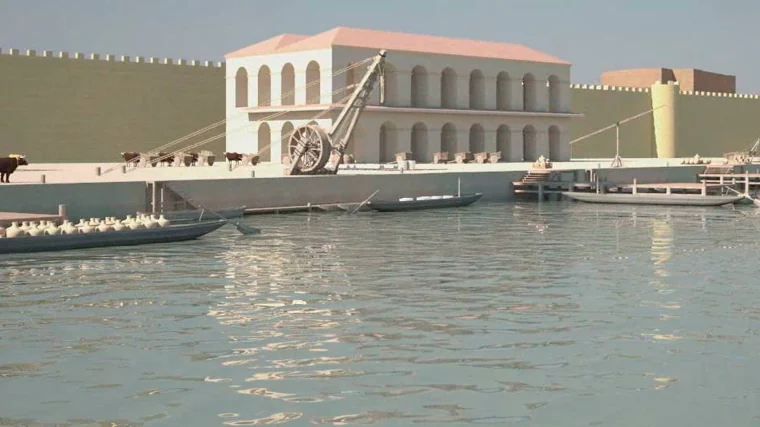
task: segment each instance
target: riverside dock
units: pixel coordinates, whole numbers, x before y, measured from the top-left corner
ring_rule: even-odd
[[[586,170],[582,180],[567,179],[566,171],[545,169],[531,170],[525,173],[521,180],[512,182],[515,195],[535,195],[540,201],[555,197],[559,198],[565,192],[627,193],[652,193],[718,195],[728,192],[748,195],[753,192],[757,192],[760,185],[760,173],[751,173],[746,171],[738,173],[734,172],[734,165],[721,165],[719,166],[707,166],[703,172],[695,174],[694,182],[648,182],[640,183],[636,177],[630,182],[601,179],[592,171]]]

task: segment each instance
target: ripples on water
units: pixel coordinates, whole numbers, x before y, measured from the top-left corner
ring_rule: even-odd
[[[283,424],[292,426],[361,424],[394,425],[747,425],[760,423],[758,357],[758,242],[760,220],[721,208],[694,209],[599,206],[561,203],[531,204],[481,204],[464,209],[398,214],[298,214],[250,218],[266,232],[261,237],[240,237],[231,226],[193,243],[45,254],[31,260],[18,256],[0,258],[0,426],[186,426]]]

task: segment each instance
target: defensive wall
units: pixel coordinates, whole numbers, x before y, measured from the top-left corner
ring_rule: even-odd
[[[61,162],[104,162],[119,161],[118,154],[125,151],[148,151],[225,119],[225,62],[153,58],[10,49],[0,51],[0,154],[19,153],[28,155],[32,163]],[[569,139],[573,140],[662,104],[667,106],[621,125],[621,155],[625,158],[668,157],[718,157],[727,152],[746,150],[760,133],[760,128],[755,123],[760,114],[760,95],[682,91],[677,84],[659,84],[644,88],[572,84],[569,109],[584,116],[569,122]],[[615,130],[611,129],[571,145],[572,159],[609,158],[615,155]],[[180,149],[224,132],[224,126],[220,125],[170,148]],[[208,149],[220,154],[226,147],[222,137],[196,149]]]
[[[149,150],[205,127],[224,118],[225,98],[225,67],[223,62],[90,54],[10,49],[0,51],[0,154],[17,153],[28,155],[31,162],[75,162],[118,161],[120,152]],[[182,147],[225,131],[221,125],[177,146]],[[199,148],[221,153],[224,149],[224,137]]]
[[[622,157],[637,158],[647,157],[670,158],[692,157],[697,154],[703,157],[721,157],[727,152],[747,150],[760,135],[760,125],[756,122],[760,116],[760,95],[693,91],[681,91],[677,83],[671,82],[666,84],[654,84],[649,88],[640,88],[572,84],[572,111],[585,114],[583,118],[571,122],[571,141],[654,108],[652,113],[620,124],[620,152]],[[571,150],[572,158],[609,158],[615,155],[615,129],[613,128],[573,144]]]

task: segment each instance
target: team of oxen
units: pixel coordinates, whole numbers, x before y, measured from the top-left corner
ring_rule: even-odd
[[[158,164],[171,166],[179,160],[187,166],[196,166],[199,162],[201,158],[200,153],[185,153],[183,157],[176,156],[171,153],[158,153],[158,155],[149,155],[152,167]],[[10,183],[10,175],[14,173],[19,166],[24,166],[29,165],[28,161],[24,155],[13,154],[5,157],[0,157],[0,182],[5,183]],[[235,163],[239,165],[241,163],[255,165],[259,163],[259,156],[252,154],[232,152],[225,152],[224,155],[226,160],[231,163]],[[120,153],[126,163],[136,167],[140,160],[144,157],[142,153],[132,152]],[[209,166],[213,165],[213,156],[206,156],[204,160]]]
[[[215,160],[214,155],[204,156],[197,152],[181,153],[168,153],[164,152],[154,153],[124,152],[120,154],[126,163],[135,167],[144,159],[153,167],[157,165],[166,166],[182,165],[189,166],[196,166],[203,163],[212,166]],[[225,152],[224,155],[227,162],[239,164],[241,163],[250,164],[255,166],[259,161],[259,156],[252,154],[232,152]]]
[[[5,183],[10,183],[10,175],[14,173],[19,166],[24,166],[29,164],[25,156],[13,154],[6,157],[0,157],[0,182]]]

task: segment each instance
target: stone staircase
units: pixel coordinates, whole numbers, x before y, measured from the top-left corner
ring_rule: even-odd
[[[546,182],[551,180],[552,176],[552,170],[536,169],[531,169],[526,172],[523,176],[521,180],[524,184],[525,183]]]

